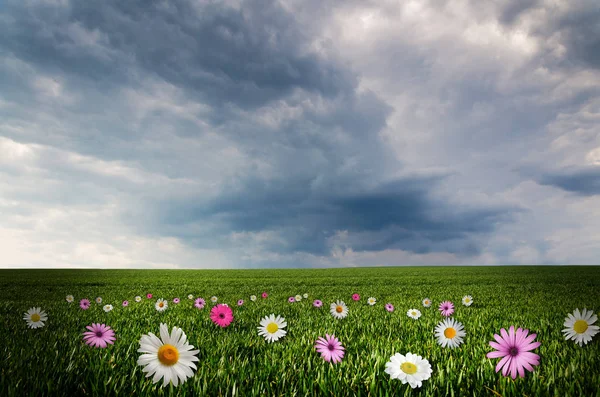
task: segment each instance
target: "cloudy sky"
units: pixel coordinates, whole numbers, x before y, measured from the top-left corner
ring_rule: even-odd
[[[596,0],[406,1],[373,0],[129,1],[4,0],[0,8],[0,267],[65,267],[222,268],[493,264],[598,264],[600,256],[600,4]]]

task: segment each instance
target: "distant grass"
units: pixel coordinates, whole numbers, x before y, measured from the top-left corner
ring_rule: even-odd
[[[575,308],[600,310],[600,267],[415,267],[306,270],[155,271],[151,270],[0,270],[0,396],[53,395],[67,396],[88,395],[170,395],[193,396],[267,395],[478,396],[491,395],[512,396],[600,396],[600,345],[598,336],[584,348],[562,338],[563,318]],[[183,328],[192,344],[200,350],[198,372],[182,386],[161,388],[162,381],[153,385],[136,364],[140,337],[147,332],[158,333],[160,322]],[[542,344],[535,352],[541,356],[541,366],[514,381],[494,372],[497,361],[485,358],[494,333],[513,324],[531,330]],[[390,356],[397,352],[418,354],[429,360],[434,371],[418,390],[391,379],[383,370]],[[455,318],[466,326],[465,344],[455,351],[438,347],[432,331],[442,318],[435,305],[448,298],[456,304]],[[312,347],[316,338],[326,333],[334,333],[348,350],[341,365],[325,364]],[[107,349],[92,349],[82,342],[81,334],[92,321],[106,323],[115,329],[117,341]],[[288,334],[279,343],[267,344],[255,329],[263,316],[273,313],[286,317]],[[234,308],[235,322],[225,330],[214,326],[208,318],[212,294]],[[29,330],[21,316],[31,306],[41,306],[50,316],[45,328]],[[329,313],[328,304],[338,299],[344,300],[351,311],[345,320],[335,320]],[[79,298],[94,299],[98,295],[116,308],[107,314],[95,302],[87,312],[78,308]],[[207,299],[207,307],[199,312],[186,297],[189,293]],[[170,300],[169,310],[157,314],[152,304],[160,297]],[[405,316],[409,307],[421,309],[423,315],[417,322]],[[309,293],[309,299],[293,304],[286,303],[290,295]],[[469,309],[459,303],[465,294],[473,295],[475,302]],[[250,302],[249,295],[268,291],[269,299]],[[424,297],[432,298],[434,306],[426,310],[420,303]],[[321,299],[325,304],[320,310],[312,307],[312,299]],[[388,314],[382,306],[390,301],[397,310]],[[378,299],[374,308],[365,303],[370,295]],[[67,294],[76,296],[73,305],[64,301]],[[360,302],[351,301],[352,292],[361,294]],[[141,304],[132,301],[136,295],[144,296]],[[234,305],[239,298],[247,302],[240,308]],[[120,307],[124,299],[131,301],[128,308]],[[171,304],[174,297],[182,299],[179,305]],[[150,302],[144,295],[149,292],[155,296]]]

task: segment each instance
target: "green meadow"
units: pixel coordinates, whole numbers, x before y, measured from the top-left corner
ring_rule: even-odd
[[[600,396],[600,335],[583,347],[564,339],[562,332],[565,317],[576,308],[600,311],[600,267],[418,267],[284,270],[0,270],[0,396],[56,395],[61,396],[97,395],[264,396],[346,395],[369,396]],[[198,371],[182,385],[162,388],[162,380],[154,385],[137,364],[140,337],[150,332],[158,334],[160,322],[181,327],[199,352]],[[494,333],[513,325],[535,332],[542,345],[533,352],[540,355],[540,365],[524,377],[513,380],[493,371],[499,359],[486,359]],[[416,353],[429,361],[434,373],[415,390],[384,373],[385,363],[396,353]],[[438,346],[433,330],[442,317],[436,307],[443,300],[450,300],[457,306],[453,317],[464,324],[467,334],[464,344],[453,350]],[[82,342],[82,334],[92,322],[109,324],[116,332],[116,343],[105,349],[93,349]],[[347,349],[341,364],[325,363],[313,348],[316,338],[334,333]],[[288,324],[286,337],[270,345],[256,332],[261,318],[272,313],[284,316]],[[209,319],[212,295],[233,308],[235,320],[229,327],[220,329]],[[21,317],[32,306],[43,308],[49,317],[44,328],[29,329]],[[339,299],[348,305],[349,317],[338,321],[329,314],[329,304]],[[195,309],[187,294],[205,298],[207,305],[203,310]],[[169,299],[169,308],[160,314],[153,306],[157,298]],[[307,293],[310,298],[291,304],[287,302],[289,296]],[[84,297],[93,302],[90,309],[82,312],[77,302]],[[415,307],[423,313],[418,321],[407,317],[406,312]],[[475,303],[467,308],[460,303],[463,295],[472,295]],[[432,308],[424,308],[421,302],[426,296],[433,300]],[[314,298],[324,301],[321,310],[311,306]],[[106,314],[101,307],[108,302],[115,308]],[[383,307],[388,301],[396,307],[390,314]],[[366,301],[372,295],[378,302],[370,307]],[[353,292],[362,296],[357,303],[351,299]],[[101,306],[92,300],[99,295],[104,300]],[[68,304],[64,297],[74,295],[75,302]],[[257,302],[250,302],[249,295],[258,295]],[[259,296],[264,290],[270,295],[265,300]],[[144,298],[139,304],[134,301],[136,294]],[[129,307],[121,307],[122,300],[129,300]],[[182,300],[178,305],[171,302],[176,296]],[[237,299],[246,301],[238,308]]]

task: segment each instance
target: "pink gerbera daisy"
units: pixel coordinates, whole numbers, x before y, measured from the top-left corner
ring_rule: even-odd
[[[392,312],[394,311],[394,307],[391,303],[387,303],[385,306],[385,308],[388,312]]]
[[[205,300],[202,298],[197,298],[195,301],[194,306],[200,310],[204,308],[205,304]]]
[[[176,304],[180,303],[180,299],[178,298],[174,298],[173,301],[174,304]]]
[[[87,299],[81,299],[79,305],[82,310],[86,310],[89,309],[90,305],[90,301]]]
[[[330,362],[337,363],[341,362],[341,361],[344,356],[344,348],[341,343],[334,335],[330,335],[326,334],[325,338],[319,337],[316,342],[315,347],[317,351],[325,361]]]
[[[147,296],[147,299],[152,299],[152,296],[154,296],[150,293],[149,293],[145,296]]]
[[[442,315],[447,317],[452,315],[454,312],[454,306],[452,302],[448,301],[443,301],[439,306],[439,311],[440,311]]]
[[[360,295],[355,293],[355,294],[352,295],[352,299],[355,301],[359,301],[360,299]]]
[[[234,318],[231,308],[224,304],[218,304],[212,308],[210,315],[211,320],[216,324],[221,327],[226,327],[231,324]]]
[[[241,300],[238,300],[237,304],[238,306],[242,306],[244,304],[244,300],[240,299]]]
[[[323,304],[322,301],[321,301],[317,299],[318,300],[314,300],[313,305],[313,306],[318,308],[322,307]]]
[[[295,298],[293,297],[289,297],[288,300],[289,303],[293,303],[295,302]]]
[[[268,296],[267,292],[263,292],[261,296],[262,296],[263,299],[267,298]]]
[[[533,372],[533,366],[539,365],[539,355],[535,354],[530,351],[540,346],[540,342],[533,342],[537,335],[535,334],[528,335],[529,331],[526,329],[518,328],[515,334],[514,326],[511,326],[508,332],[503,328],[500,330],[501,336],[494,334],[495,342],[490,340],[489,345],[497,350],[486,354],[488,358],[502,358],[498,363],[496,367],[496,373],[502,368],[502,376],[508,376],[509,371],[512,379],[515,379],[518,372],[520,377],[524,377],[525,373],[524,369]]]
[[[122,302],[122,306],[125,307],[127,307],[129,303],[126,299],[125,301]]]
[[[108,344],[114,344],[115,337],[115,333],[110,327],[103,324],[98,324],[92,323],[92,326],[85,326],[89,331],[84,333],[84,339],[85,343],[91,346],[99,348],[106,348]]]

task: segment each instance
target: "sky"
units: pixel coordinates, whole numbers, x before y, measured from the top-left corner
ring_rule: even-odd
[[[0,268],[256,268],[436,265],[598,264],[600,253],[600,4],[595,0],[406,1],[370,0],[133,1],[3,0],[0,5]]]

